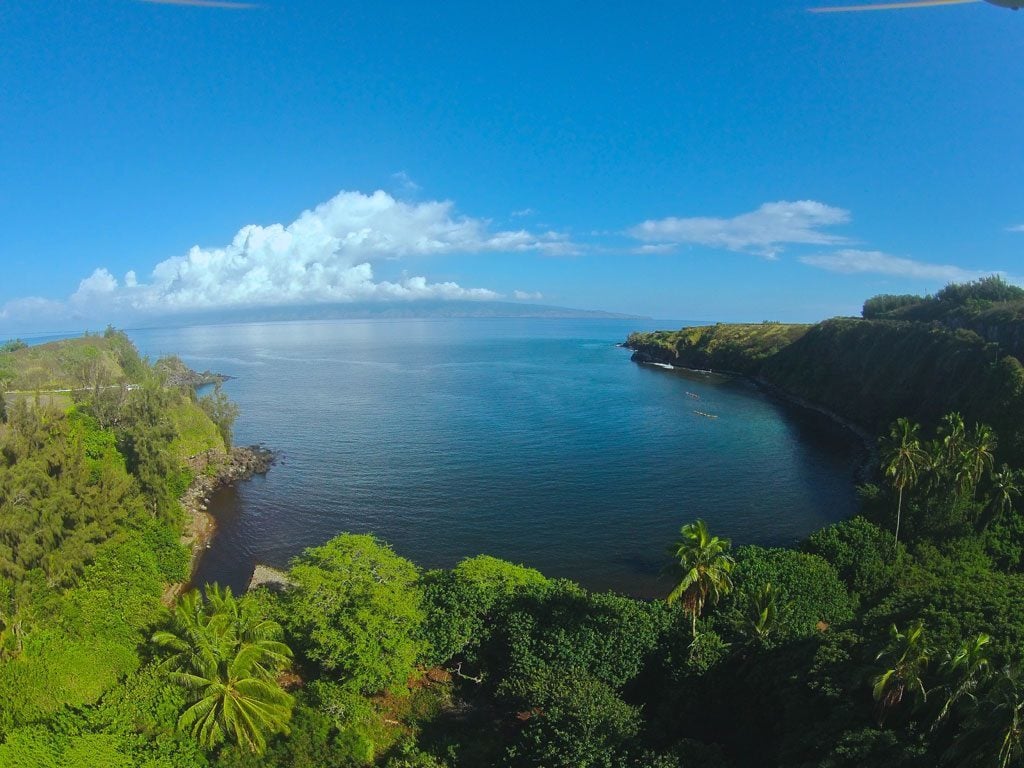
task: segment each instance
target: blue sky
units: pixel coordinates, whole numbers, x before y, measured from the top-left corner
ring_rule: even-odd
[[[0,330],[30,331],[114,322],[130,324],[177,311],[282,303],[419,298],[497,298],[679,318],[735,320],[806,320],[857,312],[863,299],[879,292],[925,292],[987,272],[1023,275],[1024,179],[1024,16],[983,3],[887,13],[812,15],[801,2],[487,3],[343,3],[314,0],[267,0],[254,9],[231,10],[129,0],[5,0],[0,6],[0,207],[5,232],[0,244]]]

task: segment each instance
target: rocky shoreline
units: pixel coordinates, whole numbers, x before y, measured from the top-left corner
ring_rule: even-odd
[[[213,517],[207,510],[211,495],[217,490],[268,472],[277,458],[272,451],[262,446],[234,447],[227,455],[221,451],[209,451],[190,458],[187,465],[193,474],[193,480],[180,500],[186,518],[185,527],[181,541],[191,552],[189,571],[190,578],[194,573],[200,557],[208,546],[216,531],[216,523]],[[164,593],[164,602],[169,605],[188,587],[189,581],[170,585]]]

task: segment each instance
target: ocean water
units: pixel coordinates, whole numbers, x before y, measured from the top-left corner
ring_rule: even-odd
[[[236,444],[263,443],[281,456],[269,473],[216,494],[210,503],[220,529],[198,568],[197,581],[245,586],[256,562],[284,567],[299,552],[342,532],[373,532],[423,568],[451,566],[464,556],[485,553],[538,568],[547,575],[572,578],[588,587],[642,596],[664,595],[670,585],[659,575],[680,525],[699,517],[736,544],[787,545],[855,511],[854,479],[864,451],[855,437],[826,418],[771,398],[743,380],[635,364],[617,343],[645,324],[618,320],[459,320],[289,322],[130,331],[141,352],[154,357],[175,352],[197,370],[211,369],[234,377],[224,388],[242,410],[235,430]]]

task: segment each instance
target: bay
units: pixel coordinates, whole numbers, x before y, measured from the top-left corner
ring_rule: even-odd
[[[633,364],[628,350],[616,346],[630,331],[654,328],[650,323],[617,320],[523,319],[287,321],[129,331],[144,355],[179,354],[191,367],[231,375],[224,389],[242,410],[234,432],[237,444],[263,443],[281,456],[268,474],[217,493],[210,502],[219,528],[195,578],[244,588],[256,562],[282,567],[306,547],[318,545],[340,532],[374,533],[422,567],[450,567],[463,557],[485,553],[537,568],[549,576],[571,578],[588,587],[646,597],[666,594],[670,586],[659,575],[679,526],[698,517],[736,544],[787,545],[855,511],[854,479],[864,451],[856,436],[820,415],[777,400],[741,379]]]

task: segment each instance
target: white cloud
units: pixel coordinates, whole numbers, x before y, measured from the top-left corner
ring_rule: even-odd
[[[1007,231],[1011,232],[1020,233],[1024,233],[1024,224],[1020,224],[1022,225],[1018,225],[1012,226],[1007,228]]]
[[[417,192],[421,189],[420,185],[413,180],[405,170],[392,174],[391,178],[396,182],[403,191],[411,193]]]
[[[518,210],[511,212],[511,217],[515,218],[533,216],[535,213],[534,209],[530,208],[526,208]]]
[[[844,224],[850,221],[850,211],[810,200],[766,203],[753,211],[730,218],[697,217],[683,218],[672,217],[645,221],[629,230],[627,234],[636,239],[659,247],[687,244],[697,244],[739,252],[747,252],[774,259],[786,244],[832,245],[844,243],[846,239],[821,230],[828,227]]]
[[[632,253],[639,254],[655,254],[672,253],[676,251],[679,245],[673,243],[651,243],[638,246],[632,249]]]
[[[249,225],[242,228],[228,245],[210,248],[194,246],[187,254],[170,258],[156,265],[145,281],[132,269],[121,282],[102,266],[80,282],[77,291],[64,302],[30,299],[10,302],[0,310],[0,319],[22,318],[38,309],[49,317],[106,318],[242,307],[287,305],[384,299],[494,299],[500,294],[485,288],[465,288],[454,282],[430,283],[425,276],[405,277],[395,283],[374,279],[373,262],[460,253],[519,252],[565,253],[576,250],[571,240],[557,232],[535,234],[524,229],[492,232],[486,220],[457,215],[450,201],[405,203],[380,190],[370,195],[345,191],[313,209],[305,211],[291,224]]]
[[[543,294],[540,292],[527,292],[519,290],[515,290],[513,293],[513,298],[520,301],[538,301],[543,299]]]
[[[800,257],[801,263],[831,271],[846,274],[879,274],[925,280],[942,281],[958,281],[971,280],[992,273],[966,270],[956,266],[935,264],[890,255],[882,252],[847,249],[830,253]]]

